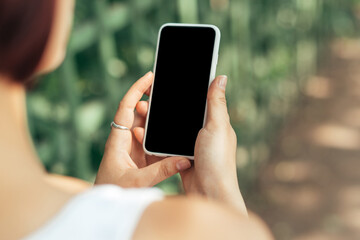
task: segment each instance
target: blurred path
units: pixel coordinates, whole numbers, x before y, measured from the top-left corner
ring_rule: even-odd
[[[259,185],[260,196],[255,199],[249,205],[266,220],[272,229],[277,239],[311,240],[360,239],[360,40],[342,40],[333,44],[330,51],[324,58],[317,76],[311,78],[306,88],[302,104],[288,121],[274,147],[270,163],[262,170]]]

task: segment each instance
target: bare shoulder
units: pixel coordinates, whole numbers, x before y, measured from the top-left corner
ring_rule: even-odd
[[[271,235],[264,224],[257,218],[250,216],[250,219],[225,206],[196,197],[170,197],[162,201],[151,204],[145,211],[138,225],[133,237],[134,240],[141,239],[170,239],[174,240],[193,239],[248,239],[263,240],[272,239]]]
[[[51,185],[66,192],[75,193],[79,193],[92,187],[93,186],[89,183],[84,181],[73,177],[65,176],[54,174],[48,174],[45,180]]]

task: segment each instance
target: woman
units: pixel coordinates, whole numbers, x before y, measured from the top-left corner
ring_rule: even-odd
[[[132,130],[112,129],[106,145],[105,152],[97,175],[95,187],[90,187],[78,180],[56,180],[45,171],[36,154],[29,136],[26,118],[25,86],[34,76],[48,72],[56,68],[64,58],[67,39],[71,24],[74,4],[73,0],[0,0],[0,150],[1,154],[0,181],[0,239],[188,239],[267,239],[271,237],[264,226],[257,220],[249,219],[237,182],[235,161],[236,137],[230,124],[225,101],[226,76],[218,76],[209,89],[208,100],[208,118],[205,126],[198,135],[195,150],[195,166],[191,166],[189,159],[178,157],[172,157],[163,159],[145,156],[141,146],[144,133],[143,126],[148,107],[147,102],[140,101],[141,97],[151,87],[154,75],[150,72],[136,82],[123,98],[115,115],[114,122],[127,127]],[[164,198],[160,190],[140,187],[150,187],[180,171],[187,197]]]

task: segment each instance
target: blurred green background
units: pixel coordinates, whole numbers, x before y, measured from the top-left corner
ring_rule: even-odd
[[[335,37],[348,37],[356,35],[359,27],[355,19],[360,13],[359,0],[160,0],[93,0],[77,0],[74,27],[65,61],[57,71],[41,79],[35,89],[28,94],[28,105],[30,129],[38,152],[47,169],[51,172],[78,177],[89,181],[93,181],[104,150],[105,142],[110,131],[109,125],[120,101],[131,84],[153,67],[158,30],[162,24],[169,22],[215,24],[220,28],[222,35],[218,68],[216,73],[229,75],[227,95],[232,123],[238,136],[238,155],[239,181],[243,192],[249,190],[256,179],[259,166],[267,162],[274,137],[286,116],[296,105],[307,77],[316,71],[319,60],[328,42]],[[176,176],[159,185],[168,193],[180,192],[179,178]]]

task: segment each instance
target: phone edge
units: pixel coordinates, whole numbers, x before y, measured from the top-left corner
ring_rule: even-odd
[[[212,64],[210,72],[209,87],[215,78],[217,65],[218,61],[218,57],[219,49],[220,45],[221,33],[218,27],[214,25],[210,24],[199,24],[177,23],[166,23],[161,26],[159,30],[154,64],[153,73],[155,79],[157,61],[160,42],[161,33],[164,28],[168,26],[177,26],[200,27],[208,27],[212,28],[215,32],[215,38],[213,54],[212,59]],[[194,161],[194,156],[189,156],[173,154],[161,153],[149,151],[147,150],[145,145],[148,125],[149,115],[147,114],[146,118],[144,135],[143,142],[142,146],[145,154],[153,156],[166,157],[184,157]],[[149,99],[149,105],[148,114],[150,112],[153,90],[153,86],[151,88]],[[207,114],[207,101],[206,99],[204,119],[203,122],[203,128],[206,122]]]

